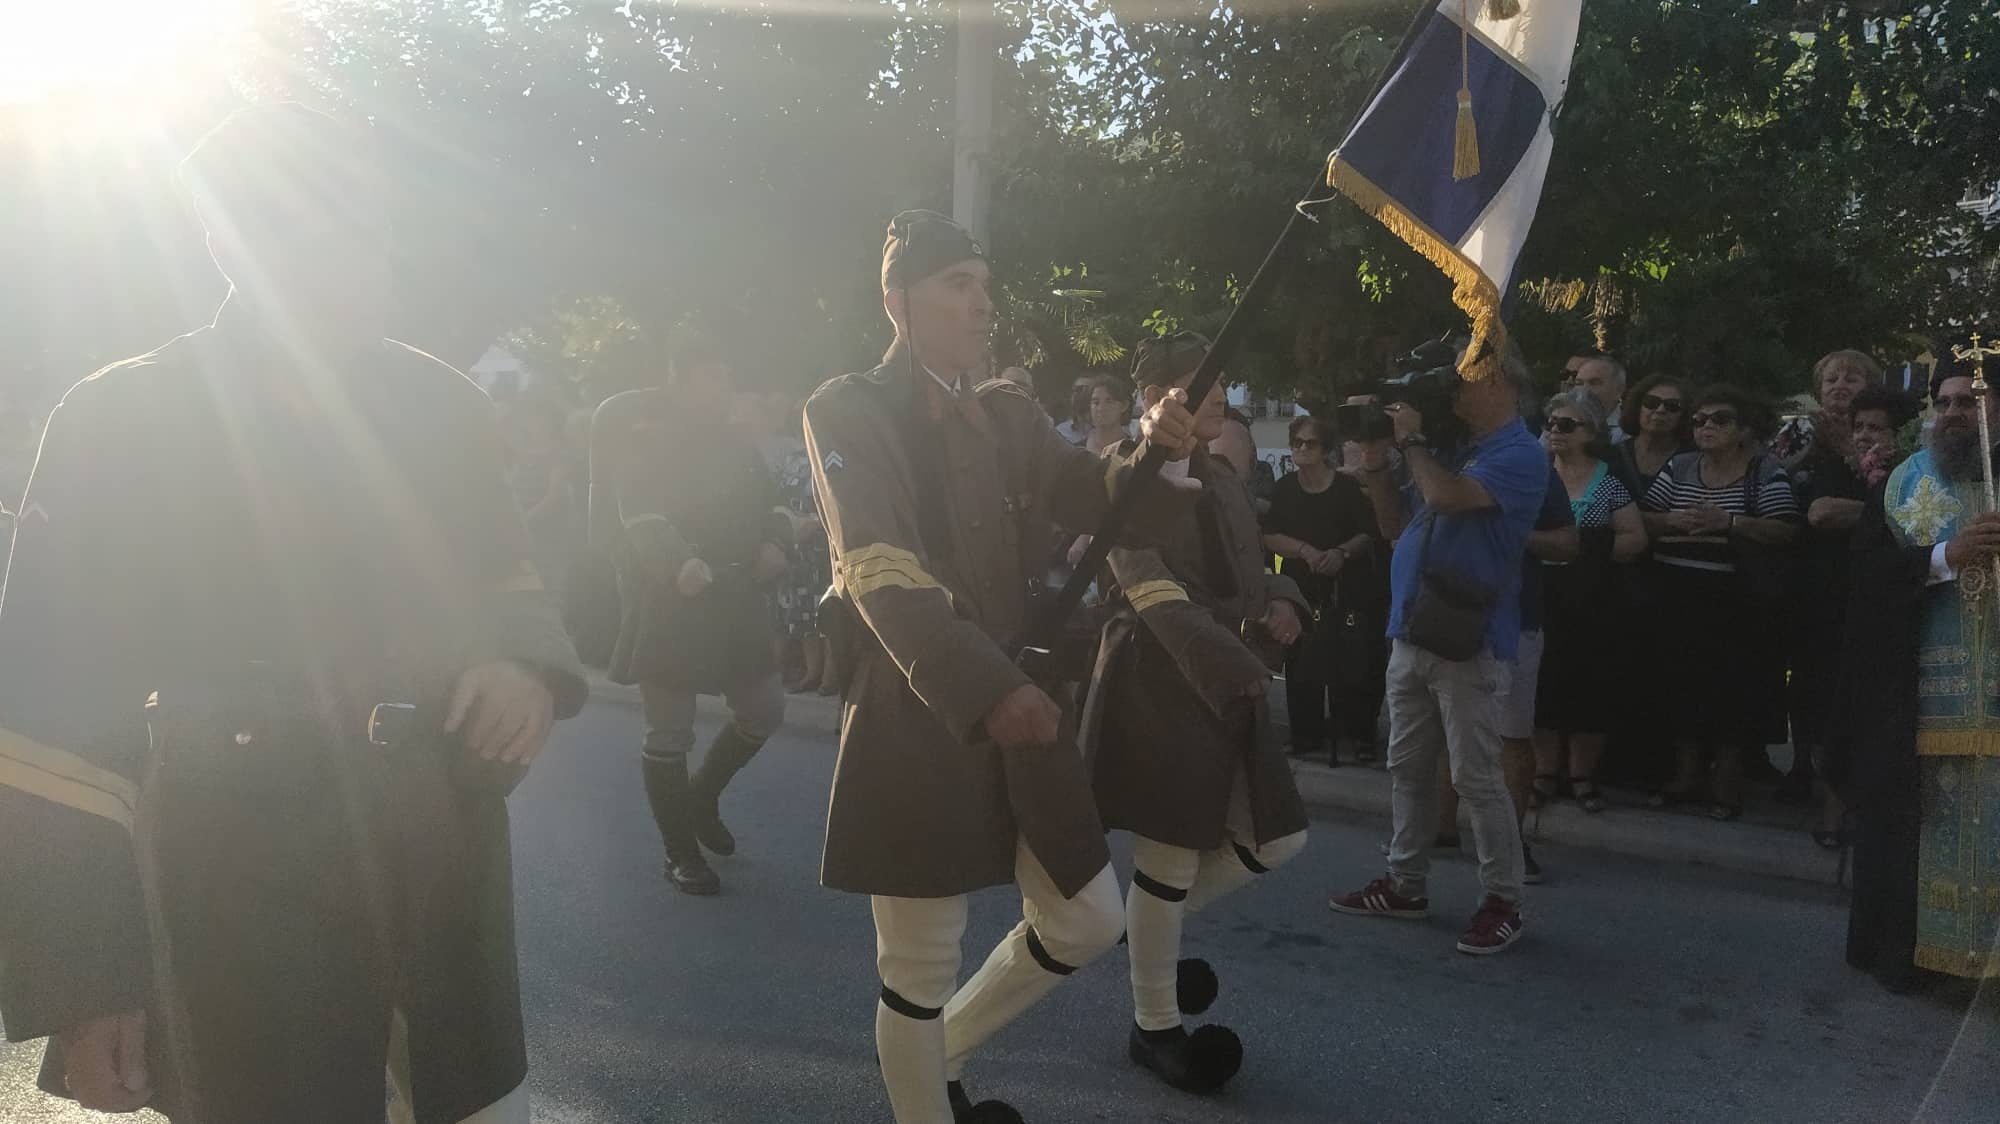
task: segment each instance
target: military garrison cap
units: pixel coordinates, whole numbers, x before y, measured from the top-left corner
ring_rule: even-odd
[[[986,260],[986,253],[978,241],[964,228],[943,214],[927,210],[911,210],[900,213],[890,222],[883,252],[882,283],[884,290],[907,289],[945,269],[968,260]]]

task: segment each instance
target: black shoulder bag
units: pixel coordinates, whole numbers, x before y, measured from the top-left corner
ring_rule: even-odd
[[[1498,598],[1498,590],[1459,571],[1428,565],[1428,555],[1439,516],[1435,511],[1429,511],[1419,563],[1419,589],[1410,606],[1405,623],[1406,640],[1449,661],[1462,662],[1474,658],[1485,647],[1487,630]]]

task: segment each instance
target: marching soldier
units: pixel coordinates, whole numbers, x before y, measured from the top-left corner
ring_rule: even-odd
[[[1199,504],[1156,549],[1119,546],[1108,555],[1122,605],[1106,629],[1085,718],[1099,809],[1106,827],[1134,832],[1134,873],[1126,904],[1126,929],[1136,1020],[1128,1038],[1130,1058],[1177,1088],[1204,1093],[1220,1088],[1240,1067],[1242,1047],[1234,1033],[1216,1024],[1186,1032],[1182,1014],[1200,1014],[1216,995],[1213,971],[1203,960],[1179,961],[1184,918],[1290,859],[1305,845],[1306,815],[1288,764],[1271,731],[1264,690],[1281,651],[1298,637],[1306,604],[1292,579],[1265,572],[1258,520],[1244,479],[1204,447],[1223,430],[1224,398],[1220,383],[1194,411],[1194,434],[1201,443],[1186,470],[1204,485]],[[1135,360],[1135,382],[1150,405],[1185,387],[1210,346],[1194,332],[1142,343]]]
[[[293,105],[245,110],[213,132],[182,166],[218,265],[235,286],[213,324],[77,384],[49,422],[13,548],[0,625],[0,1008],[13,1038],[51,1036],[43,1087],[105,1112],[151,1106],[183,1124],[345,1124],[382,1119],[391,1087],[396,1118],[421,1124],[526,1122],[525,1056],[515,960],[506,793],[544,746],[553,719],[576,713],[588,694],[503,479],[492,408],[473,383],[432,357],[384,338],[390,275],[385,181],[362,132]]]
[[[805,422],[816,488],[831,540],[840,605],[857,618],[821,877],[829,887],[872,896],[882,989],[876,1013],[877,1052],[895,1117],[902,1124],[1016,1121],[1020,1116],[999,1101],[973,1104],[957,1080],[968,1053],[1061,981],[1115,943],[1124,927],[1117,887],[1081,757],[1057,704],[1016,665],[1007,644],[1021,633],[1053,522],[1084,528],[1100,516],[1131,468],[1107,464],[1061,441],[1033,401],[1005,379],[967,386],[968,373],[983,369],[992,311],[985,253],[966,231],[934,212],[908,212],[891,222],[881,282],[896,338],[881,367],[829,381],[807,403]],[[962,989],[956,986],[970,891],[1011,882],[1021,886],[1024,918]],[[1187,411],[1169,396],[1144,419],[1145,437],[1187,455],[1193,440]],[[1187,502],[1156,482],[1142,498],[1141,522],[1169,521]]]
[[[665,875],[682,892],[704,896],[720,892],[720,880],[701,852],[732,855],[737,843],[718,815],[722,791],[783,723],[785,698],[771,643],[766,591],[786,571],[793,534],[769,474],[748,439],[726,423],[732,396],[731,367],[711,345],[699,339],[682,343],[670,361],[671,388],[626,392],[602,403],[592,421],[593,461],[608,473],[609,494],[592,507],[593,531],[612,557],[620,588],[621,622],[608,673],[615,682],[640,685],[647,726],[640,764],[644,788],[666,852]],[[732,713],[691,776],[687,758],[693,747],[696,697],[698,693],[723,694]]]

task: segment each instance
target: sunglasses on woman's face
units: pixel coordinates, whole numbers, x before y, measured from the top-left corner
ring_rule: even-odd
[[[1641,400],[1642,407],[1649,410],[1679,413],[1685,409],[1685,403],[1677,398],[1668,399],[1653,395],[1645,395]]]
[[[1735,412],[1727,410],[1716,410],[1694,414],[1692,418],[1693,425],[1697,428],[1709,427],[1726,428],[1735,426],[1738,421],[1738,416]]]
[[[1290,440],[1290,448],[1295,449],[1318,449],[1323,448],[1323,442],[1318,439],[1310,438],[1295,438]]]
[[[1548,427],[1552,432],[1566,435],[1576,433],[1584,424],[1579,418],[1558,416],[1549,419]]]

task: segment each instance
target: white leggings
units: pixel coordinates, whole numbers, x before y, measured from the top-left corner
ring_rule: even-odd
[[[1125,924],[1115,875],[1107,865],[1073,898],[1064,898],[1024,842],[1018,848],[1015,876],[1023,897],[1023,920],[999,943],[979,971],[961,987],[957,986],[967,914],[967,898],[912,899],[877,896],[871,899],[878,938],[878,971],[884,986],[876,1011],[876,1047],[897,1124],[951,1124],[946,1082],[957,1078],[969,1053],[1048,992],[1065,976],[1093,960],[1117,943]]]
[[[1306,832],[1302,831],[1256,845],[1246,778],[1239,772],[1232,792],[1225,839],[1219,847],[1202,852],[1135,836],[1133,884],[1126,901],[1126,928],[1136,1022],[1144,1030],[1167,1030],[1182,1024],[1178,998],[1178,966],[1185,916],[1244,886],[1295,856],[1306,844]]]

